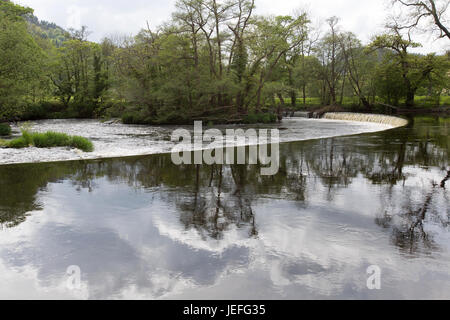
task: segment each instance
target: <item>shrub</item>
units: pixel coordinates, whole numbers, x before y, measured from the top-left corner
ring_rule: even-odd
[[[120,118],[123,114],[125,110],[125,107],[122,101],[108,101],[108,102],[102,103],[98,111],[97,111],[100,116],[107,118]]]
[[[255,114],[248,114],[244,119],[243,123],[244,122],[246,124],[256,124],[258,121],[258,116]]]
[[[257,113],[259,114],[250,113],[244,118],[243,122],[246,124],[252,124],[263,123],[265,124],[274,123],[277,121],[277,117],[275,114],[269,113]]]
[[[0,123],[0,136],[9,136],[11,133],[11,128],[9,124],[5,123]]]
[[[261,122],[265,124],[271,123],[272,122],[271,117],[271,115],[267,113],[265,115],[264,113],[261,117]]]
[[[22,121],[33,120],[45,119],[60,118],[68,118],[64,114],[67,108],[63,104],[59,102],[42,102],[44,103],[32,104],[28,105],[23,112],[19,117]]]
[[[122,119],[123,124],[135,124],[135,118],[136,118],[134,113],[128,113],[130,112],[123,114]]]
[[[74,109],[77,115],[77,118],[92,118],[94,114],[95,108],[95,104],[92,100],[91,102],[83,103],[79,103],[75,104],[75,103],[72,105],[73,111]]]
[[[11,148],[15,148],[17,149],[29,147],[29,145],[24,137],[21,137],[10,141],[6,143],[6,147]]]
[[[177,111],[170,111],[168,112],[163,114],[159,116],[156,122],[158,124],[178,125],[189,124],[191,123],[191,120],[182,113],[181,113]],[[146,121],[146,122],[150,123],[155,121],[149,117],[148,117]]]
[[[85,152],[92,152],[94,149],[93,143],[87,139],[83,137],[77,136],[72,136],[71,139],[70,146],[77,148]]]
[[[71,140],[69,136],[63,133],[49,132],[45,132],[47,133],[33,133],[32,135],[32,139],[34,143],[34,147],[35,146],[39,148],[60,147],[65,146],[69,146],[71,142]]]
[[[160,121],[162,122],[156,121],[149,115],[144,112],[131,111],[133,112],[128,112],[123,115],[122,118],[122,124],[146,125],[165,124],[169,123],[164,120]]]
[[[32,133],[31,133],[27,130],[26,129],[22,129],[22,137],[28,146],[33,145],[34,142],[33,139]]]
[[[44,105],[29,105],[25,110],[21,116],[20,115],[21,120],[31,120],[44,119],[48,117],[48,111]]]
[[[19,116],[20,119],[24,121],[28,120],[51,119],[85,118],[91,118],[96,115],[97,109],[97,105],[94,101],[83,103],[71,103],[67,106],[57,101],[51,102],[46,102],[35,104],[31,104],[27,106],[24,110]]]

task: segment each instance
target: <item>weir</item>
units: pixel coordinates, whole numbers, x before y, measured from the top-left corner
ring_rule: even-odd
[[[293,116],[292,117],[306,118],[310,118],[311,113],[309,112],[294,112]]]
[[[369,122],[376,123],[393,126],[394,127],[400,127],[408,125],[408,120],[402,118],[384,115],[376,114],[349,113],[326,113],[323,117],[323,119],[336,120],[356,121],[361,122]]]
[[[177,127],[135,126],[129,126],[118,123],[107,124],[94,120],[65,119],[67,120],[45,120],[30,122],[30,130],[34,132],[44,132],[51,131],[65,133],[69,135],[80,135],[93,140],[95,150],[90,153],[79,153],[75,150],[67,148],[39,149],[34,147],[22,149],[8,149],[0,148],[0,165],[7,164],[62,161],[82,160],[146,155],[166,153],[170,153],[177,144],[169,139]],[[339,121],[323,121],[298,117],[284,119],[282,123],[272,125],[272,129],[280,129],[280,142],[284,143],[314,139],[324,139],[334,137],[381,131],[392,128],[392,122],[388,125],[377,123],[351,121],[347,122]],[[192,126],[185,127],[192,136],[196,136]],[[216,129],[223,133],[230,128],[226,126],[221,126]],[[239,127],[246,130],[253,129],[250,125]],[[12,128],[19,131],[18,127]]]

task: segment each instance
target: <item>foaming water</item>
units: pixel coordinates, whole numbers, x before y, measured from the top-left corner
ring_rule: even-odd
[[[338,120],[356,121],[365,122],[378,123],[386,125],[389,125],[393,127],[402,127],[407,125],[408,121],[404,119],[397,117],[383,115],[373,114],[351,113],[326,113],[323,118],[325,119]]]
[[[181,127],[171,126],[147,126],[125,125],[118,123],[108,124],[93,120],[45,120],[30,122],[31,130],[37,132],[54,131],[83,136],[92,140],[95,150],[91,153],[85,153],[77,149],[63,148],[40,149],[36,148],[16,149],[0,149],[0,164],[9,164],[47,162],[94,159],[169,153],[175,145],[171,140],[172,131]],[[387,124],[340,121],[323,119],[310,119],[292,118],[284,120],[281,124],[263,125],[252,127],[256,129],[280,129],[280,143],[335,137],[381,131],[393,128]],[[235,125],[227,126],[222,126],[215,127],[224,131],[228,128],[234,129],[241,128],[246,129],[251,127]],[[193,134],[193,126],[186,126],[185,128]],[[19,128],[15,126],[14,131],[18,134]],[[204,130],[209,129],[204,126]]]

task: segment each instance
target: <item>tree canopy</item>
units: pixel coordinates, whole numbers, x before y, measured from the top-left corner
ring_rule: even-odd
[[[194,120],[218,122],[274,121],[282,116],[282,110],[303,108],[310,105],[337,106],[345,104],[367,109],[380,102],[392,105],[415,106],[418,94],[434,105],[439,105],[442,98],[449,95],[449,55],[421,55],[412,52],[421,45],[414,40],[410,29],[421,19],[432,19],[444,36],[447,32],[436,23],[444,24],[443,14],[446,8],[444,1],[393,1],[412,10],[400,20],[388,25],[385,32],[374,37],[371,43],[363,44],[355,34],[342,30],[340,19],[336,17],[327,18],[319,29],[311,24],[313,18],[305,11],[285,16],[256,16],[254,0],[177,0],[172,18],[157,29],[144,28],[135,36],[111,36],[98,43],[88,41],[89,31],[87,27],[76,30],[64,30],[52,23],[38,20],[30,9],[2,0],[0,6],[0,120],[31,119],[47,117],[122,117],[124,122],[148,124],[173,123],[190,123]]]

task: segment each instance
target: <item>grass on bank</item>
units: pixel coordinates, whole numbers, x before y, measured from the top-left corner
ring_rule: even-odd
[[[85,152],[92,152],[94,149],[93,143],[86,138],[78,136],[70,136],[66,134],[54,132],[50,131],[45,133],[33,133],[27,130],[22,130],[22,136],[18,138],[8,141],[0,140],[0,146],[8,148],[25,148],[30,146],[34,146],[38,148],[65,147],[65,146],[79,149]]]

